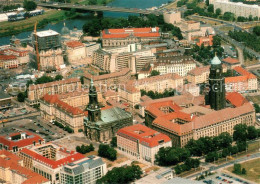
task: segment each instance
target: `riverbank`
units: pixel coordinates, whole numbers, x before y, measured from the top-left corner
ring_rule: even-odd
[[[33,31],[35,22],[38,21],[37,28],[41,28],[43,27],[49,23],[56,23],[63,20],[77,18],[75,17],[81,16],[77,13],[69,13],[71,12],[60,10],[62,11],[56,10],[48,10],[42,15],[37,16],[29,18],[24,20],[13,22],[1,22],[0,25],[0,37],[15,35],[22,32],[29,31]]]

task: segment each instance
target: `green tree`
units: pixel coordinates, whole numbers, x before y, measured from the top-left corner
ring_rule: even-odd
[[[112,147],[117,147],[117,137],[113,137],[110,143]]]
[[[160,72],[156,70],[152,70],[151,72],[151,76],[155,76],[160,75]]]
[[[56,75],[54,80],[57,81],[64,79],[63,78],[63,76],[61,75]]]
[[[258,104],[254,104],[255,111],[256,113],[260,113],[260,106]]]
[[[234,141],[240,142],[242,141],[246,141],[247,139],[247,125],[245,124],[237,124],[236,126],[235,124],[233,136]]]
[[[52,77],[44,75],[44,76],[41,77],[36,79],[35,84],[41,84],[51,82],[55,81],[54,80]]]
[[[239,175],[241,174],[241,164],[234,164],[233,169],[233,171],[232,172]]]
[[[121,167],[115,167],[111,170],[107,172],[107,174],[98,180],[97,181],[96,183],[99,184],[118,183],[130,183],[137,179],[140,179],[142,174],[142,172],[141,168],[137,165],[132,164],[131,166]]]
[[[26,97],[24,92],[20,92],[19,94],[18,92],[17,99],[19,102],[24,102]]]
[[[248,145],[247,145],[246,141],[241,141],[243,142],[237,142],[238,153],[239,152],[246,151]]]
[[[234,13],[229,12],[225,12],[223,16],[223,19],[227,21],[234,21],[235,20],[235,16]]]
[[[81,76],[80,78],[81,84],[84,84],[84,76]]]
[[[174,167],[175,173],[178,174],[182,173],[182,169],[178,163],[177,166]]]
[[[218,156],[217,152],[210,152],[205,156],[205,160],[206,162],[210,162],[217,161],[218,160]]]
[[[243,168],[241,172],[241,174],[246,175],[246,173],[247,173],[245,168]]]
[[[221,15],[222,12],[220,8],[217,8],[215,12],[215,13],[217,16]]]
[[[98,155],[102,157],[104,157],[112,161],[116,160],[117,158],[117,151],[113,148],[108,145],[100,144],[99,146]]]
[[[31,11],[36,9],[37,5],[34,1],[30,1],[24,0],[23,6],[26,10],[27,11]]]
[[[214,5],[212,4],[210,4],[207,9],[208,11],[209,12],[210,12],[214,13]]]
[[[213,45],[211,45],[215,48],[222,46],[221,45],[221,38],[218,36],[213,36]]]
[[[247,138],[250,140],[254,139],[258,137],[258,133],[256,128],[253,126],[248,126],[247,129]]]
[[[97,0],[89,0],[88,3],[90,5],[97,5]]]

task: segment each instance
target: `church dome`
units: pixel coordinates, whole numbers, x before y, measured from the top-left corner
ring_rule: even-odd
[[[222,64],[221,63],[221,62],[219,58],[215,55],[215,57],[211,60],[211,64],[214,65]]]
[[[70,33],[70,29],[69,31],[68,26],[67,28],[64,22],[64,26],[61,31],[61,35],[69,35]]]

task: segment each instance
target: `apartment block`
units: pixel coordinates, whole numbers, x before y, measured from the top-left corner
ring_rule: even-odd
[[[136,124],[136,125],[129,126],[121,129],[117,132],[117,146],[119,150],[129,155],[134,157],[139,160],[143,160],[151,163],[154,164],[155,160],[155,156],[161,147],[171,147],[172,145],[171,139],[167,136],[161,133],[140,124]]]
[[[77,78],[72,78],[68,79],[57,81],[41,84],[33,85],[35,84],[30,85],[28,89],[28,97],[26,100],[27,103],[31,105],[39,103],[40,98],[42,98],[45,94],[49,94],[53,95],[56,94],[60,94],[69,92],[80,91],[81,89],[81,83],[79,79]]]
[[[23,164],[22,160],[16,155],[12,153],[5,150],[0,150],[0,177],[1,183],[12,184],[51,184],[51,182],[47,179],[40,175],[24,167]]]
[[[51,183],[59,183],[60,177],[60,172],[63,167],[64,166],[68,164],[85,158],[85,156],[81,154],[74,151],[70,151],[65,148],[62,147],[52,143],[47,143],[47,144],[36,146],[30,149],[25,148],[20,151],[18,155],[22,160],[23,162],[24,167],[41,175],[45,178],[51,181]]]
[[[107,172],[107,170],[106,163],[104,163],[101,157],[95,156],[93,155],[66,165],[61,169],[60,174],[60,184],[95,184],[97,180],[104,176]]]
[[[103,47],[115,47],[124,46],[130,44],[136,43],[145,42],[152,40],[158,40],[160,37],[159,28],[157,27],[153,27],[155,28],[133,28],[113,29],[106,29],[102,31],[101,35],[102,43]]]

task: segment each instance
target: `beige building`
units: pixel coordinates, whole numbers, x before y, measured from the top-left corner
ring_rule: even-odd
[[[171,139],[167,136],[145,126],[140,124],[130,126],[120,129],[117,133],[117,146],[119,150],[126,154],[135,158],[136,159],[146,161],[151,163],[154,164],[155,160],[155,156],[161,147],[171,147],[172,145]]]
[[[85,62],[86,56],[86,50],[84,44],[78,41],[69,41],[65,43],[66,47],[66,52],[68,61],[72,66],[76,66],[84,64],[87,64],[86,60]]]
[[[136,43],[145,42],[152,40],[158,40],[160,37],[159,27],[150,28],[152,27],[148,28],[133,28],[113,29],[107,29],[103,30],[101,34],[102,44],[103,47],[115,47],[124,46],[130,44]]]
[[[125,68],[118,72],[115,72],[107,74],[96,76],[90,74],[86,74],[84,77],[84,84],[90,85],[91,79],[94,81],[95,85],[100,87],[102,86],[108,88],[116,88],[120,85],[124,85],[126,81],[128,81],[131,77],[131,70],[127,68]]]
[[[24,167],[33,171],[41,175],[45,178],[51,181],[52,184],[57,183],[59,183],[60,176],[60,172],[63,166],[85,158],[85,156],[81,154],[74,151],[70,151],[65,148],[52,143],[47,143],[47,144],[36,146],[30,149],[24,148],[24,149],[20,151],[18,156],[22,159]]]
[[[105,71],[109,72],[113,72],[122,70],[123,68],[127,68],[131,69],[133,74],[138,73],[146,63],[148,63],[155,62],[156,58],[153,51],[155,49],[149,48],[141,48],[141,45],[135,44],[131,44],[125,46],[113,48],[105,49],[100,49],[94,52],[93,55],[92,60],[92,64]]]
[[[176,56],[174,57],[162,57],[157,59],[157,62],[152,65],[152,70],[156,70],[160,72],[160,74],[176,73],[177,74],[183,77],[187,75],[188,72],[195,68],[196,68],[196,63],[194,59],[188,56]]]
[[[225,82],[226,86],[225,87],[227,92],[237,92],[241,93],[248,92],[256,92],[258,89],[258,84],[257,77],[243,68],[239,66],[235,67],[233,69],[236,74],[236,76],[231,77],[227,77],[225,78]]]
[[[249,17],[250,15],[254,18],[255,17],[260,17],[260,6],[256,5],[254,5],[244,4],[240,2],[236,2],[222,1],[217,0],[213,2],[214,7],[214,11],[219,8],[219,10],[220,8],[223,15],[225,12],[229,12],[234,13],[236,17],[241,16],[245,17]]]
[[[16,56],[12,55],[0,55],[0,69],[8,69],[17,68],[19,63],[19,62]]]
[[[209,65],[207,66],[199,67],[195,68],[192,70],[188,72],[187,77],[188,82],[192,83],[193,84],[199,84],[206,83],[208,82],[210,70],[209,71],[210,66]],[[223,69],[223,73],[226,73],[227,71],[227,67],[226,65],[222,65]]]
[[[227,101],[230,105],[230,107],[217,111],[201,106],[193,106],[186,108],[182,108],[172,101],[159,102],[149,105],[145,110],[145,114],[146,124],[153,129],[169,136],[172,140],[174,146],[180,146],[182,147],[186,145],[188,141],[192,139],[196,140],[201,137],[210,136],[208,137],[217,136],[223,132],[229,132],[232,136],[234,126],[238,124],[246,124],[249,126],[255,126],[255,111],[253,106],[242,96],[238,93],[231,93],[226,96]]]
[[[1,149],[0,154],[0,177],[1,183],[12,184],[51,184],[51,182],[47,179],[40,175],[24,167],[23,164],[22,159],[21,159],[16,155],[10,152]]]
[[[29,51],[24,50],[20,50],[16,48],[11,48],[13,47],[6,49],[5,48],[4,53],[7,55],[13,55],[17,57],[18,61],[18,65],[24,65],[28,63],[29,61]]]
[[[39,99],[43,97],[46,94],[60,94],[69,92],[80,91],[81,89],[81,83],[79,79],[77,78],[72,78],[68,79],[57,81],[41,84],[35,85],[33,84],[29,86],[28,93],[28,97],[25,101],[31,105],[39,103]]]
[[[164,21],[165,23],[174,24],[180,23],[181,21],[181,12],[170,11],[166,11],[163,13]]]
[[[78,132],[79,128],[83,130],[83,119],[87,113],[85,110],[86,107],[89,102],[89,95],[87,91],[74,91],[76,92],[62,94],[60,95],[50,95],[46,94],[40,101],[40,106],[41,114],[42,118],[48,121],[53,121],[53,120],[57,121],[61,123],[65,126],[68,126],[74,130],[74,132]],[[103,101],[102,96],[99,92],[98,95],[98,99],[101,104]]]
[[[51,49],[52,50],[43,50],[39,52],[40,68],[40,69],[45,71],[46,70],[59,70],[61,65],[65,64],[64,63],[62,50],[63,49],[59,48],[55,50]]]
[[[133,106],[140,103],[141,94],[139,90],[143,90],[147,92],[150,91],[161,93],[168,89],[168,90],[175,89],[179,86],[183,86],[183,78],[181,77],[177,74],[167,74],[163,75],[155,76],[138,80],[132,80],[128,81],[125,85],[121,85],[119,89],[118,90],[118,94],[120,98],[120,100],[125,101],[129,103]]]

